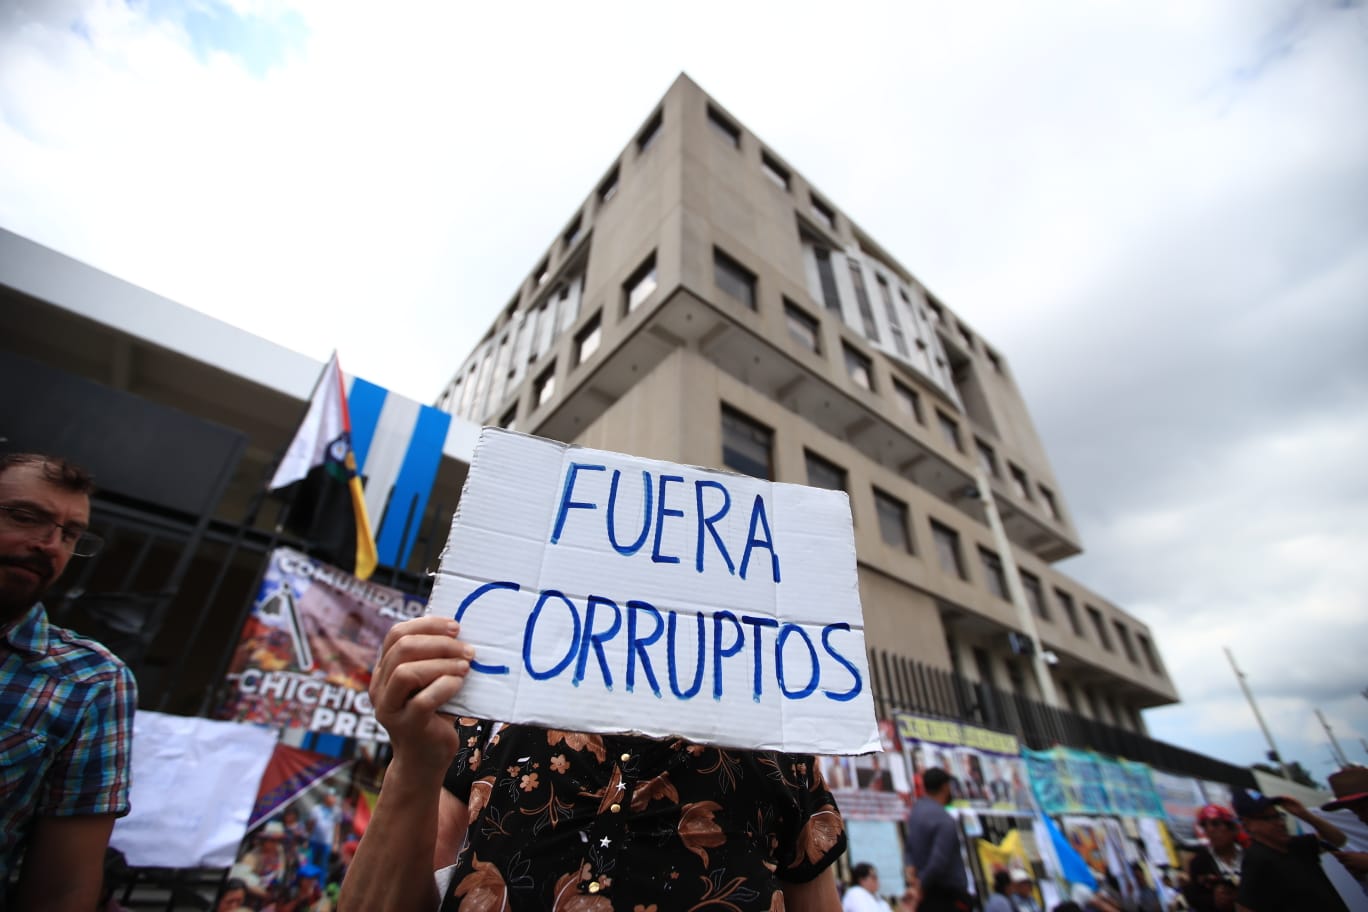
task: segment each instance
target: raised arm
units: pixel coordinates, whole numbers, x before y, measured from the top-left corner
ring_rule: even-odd
[[[464,820],[447,819],[464,811],[462,803],[442,801],[442,779],[460,744],[452,719],[437,710],[461,689],[474,649],[458,640],[459,625],[445,618],[424,617],[397,624],[387,634],[372,678],[370,696],[377,718],[389,732],[394,754],[383,781],[376,807],[342,886],[338,906],[339,912],[413,912],[436,909],[439,901],[433,877],[440,822],[446,843],[454,832],[464,830]]]
[[[1321,839],[1329,843],[1336,848],[1342,848],[1347,841],[1347,836],[1334,824],[1310,812],[1307,808],[1294,798],[1284,796],[1279,799],[1279,805],[1289,813],[1303,821],[1313,828]]]

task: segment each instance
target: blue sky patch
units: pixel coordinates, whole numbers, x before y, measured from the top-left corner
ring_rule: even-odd
[[[301,51],[309,34],[302,16],[292,9],[277,16],[243,16],[224,3],[210,0],[148,0],[133,6],[144,6],[150,21],[170,21],[184,30],[198,59],[205,62],[211,53],[226,53],[238,58],[249,73],[258,78],[264,77],[273,67],[283,65],[291,54]]]

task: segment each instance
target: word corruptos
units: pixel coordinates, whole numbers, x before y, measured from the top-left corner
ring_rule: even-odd
[[[863,691],[860,669],[839,650],[841,636],[854,636],[848,623],[831,623],[817,629],[739,610],[688,611],[662,610],[642,599],[619,600],[595,593],[576,600],[555,587],[540,590],[522,628],[522,669],[532,680],[545,681],[567,674],[575,687],[595,675],[609,692],[619,684],[629,693],[642,684],[660,699],[667,688],[676,699],[689,700],[701,693],[709,676],[713,699],[723,700],[729,664],[749,662],[748,674],[732,673],[731,680],[748,680],[752,699],[757,702],[774,689],[787,700],[802,700],[819,692],[833,701],[850,701]],[[734,577],[751,584],[781,584],[781,561],[764,496],[736,500],[742,522],[721,522],[732,512],[734,499],[726,484],[712,477],[688,481],[681,475],[640,471],[640,486],[616,467],[573,461],[567,465],[547,547],[575,538],[575,546],[612,557],[650,559],[648,566],[685,563],[680,554],[667,553],[671,544],[692,543],[692,566],[696,573]],[[507,606],[507,593],[522,591],[517,581],[494,581],[481,585],[464,597],[454,616],[460,622],[471,609],[499,611]],[[471,671],[493,675],[510,674],[509,666],[475,661]],[[728,541],[725,532],[745,528],[745,538]],[[757,598],[755,604],[772,605],[770,598]],[[601,509],[602,522],[589,515]],[[640,511],[622,505],[640,503]]]
[[[819,691],[823,664],[812,637],[804,627],[767,617],[739,616],[727,610],[693,612],[693,667],[687,684],[682,681],[681,642],[690,636],[680,630],[691,625],[674,610],[661,611],[643,600],[627,600],[625,612],[614,600],[593,594],[587,598],[582,617],[577,603],[556,589],[542,589],[524,627],[521,655],[524,671],[536,681],[556,678],[573,666],[572,683],[577,686],[587,678],[591,656],[607,690],[614,689],[614,669],[604,645],[622,634],[625,651],[623,681],[626,690],[633,693],[640,678],[657,698],[664,696],[657,669],[663,664],[671,694],[682,700],[692,699],[702,688],[708,658],[711,654],[712,697],[720,701],[724,695],[724,661],[741,653],[746,645],[745,627],[751,628],[752,698],[759,703],[770,675],[766,673],[764,631],[774,629],[772,673],[780,693],[787,699],[804,699]],[[534,658],[537,627],[545,612],[567,611],[573,633],[565,639],[565,651],[542,668]],[[850,686],[841,692],[824,687],[821,692],[830,699],[842,702],[854,699],[862,690],[861,672],[831,642],[834,633],[851,631],[849,623],[825,624],[818,637],[823,651],[850,675]],[[499,590],[517,592],[522,588],[514,581],[494,581],[481,585],[464,598],[454,616],[459,623],[474,605]],[[472,672],[507,676],[510,667],[471,661]],[[793,653],[799,652],[805,678],[792,676]]]

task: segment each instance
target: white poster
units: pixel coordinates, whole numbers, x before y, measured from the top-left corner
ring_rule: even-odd
[[[848,496],[838,492],[582,448],[486,427],[481,433],[431,598],[430,614],[456,618],[478,652],[465,686],[447,709],[461,715],[595,732],[631,732],[741,748],[858,755],[880,749],[870,690]]]
[[[130,866],[179,867],[225,867],[233,863],[256,798],[259,784],[276,743],[277,732],[257,725],[168,715],[140,710],[135,714],[132,759],[131,813],[116,821],[110,845],[124,853]]]

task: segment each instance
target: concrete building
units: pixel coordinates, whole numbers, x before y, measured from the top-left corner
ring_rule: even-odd
[[[681,75],[548,249],[438,399],[437,405],[477,424],[495,424],[559,440],[788,481],[845,489],[853,511],[861,590],[876,686],[887,698],[906,674],[943,673],[960,688],[948,712],[1010,727],[1013,704],[1049,702],[1016,633],[1052,655],[1047,674],[1065,714],[1142,735],[1141,709],[1178,700],[1146,624],[1053,567],[1081,550],[1081,541],[1006,357],[796,170],[688,78]],[[988,516],[992,503],[1002,521],[997,535]]]

